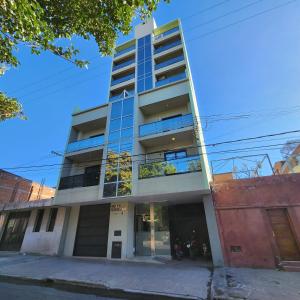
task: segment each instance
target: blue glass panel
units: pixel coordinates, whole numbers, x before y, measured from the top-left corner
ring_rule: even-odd
[[[110,125],[110,132],[117,130],[119,130],[121,126],[121,118],[117,118],[119,119],[111,120]]]
[[[114,57],[117,57],[123,54],[131,51],[135,49],[135,45],[133,45],[129,47],[119,51],[114,54]]]
[[[145,90],[148,90],[153,88],[152,75],[151,77],[147,77],[145,80]]]
[[[128,115],[132,115],[133,114],[134,104],[134,98],[128,98],[123,101],[123,110],[122,115],[124,116]]]
[[[141,137],[144,136],[155,134],[163,132],[169,131],[186,127],[194,125],[193,120],[192,114],[188,114],[186,115],[180,116],[165,120],[151,123],[148,124],[140,125],[139,129],[139,133]]]
[[[166,78],[158,81],[156,83],[156,87],[162,86],[167,84],[170,83],[186,78],[186,74],[187,73],[183,72]]]
[[[134,137],[133,136],[133,129],[131,128],[127,129],[123,129],[121,132],[122,139],[126,139]]]
[[[128,117],[124,117],[122,121],[122,129],[130,127],[134,126],[133,125],[133,116],[126,116]]]
[[[175,27],[167,31],[163,32],[163,33],[156,36],[155,35],[155,40],[156,40],[163,37],[167,36],[173,33],[178,31],[179,29],[178,25],[177,27]]]
[[[122,107],[122,102],[120,101],[121,102],[116,102],[112,104],[111,117],[111,119],[119,118],[121,117]]]
[[[164,51],[179,45],[181,44],[181,40],[176,40],[176,41],[166,44],[163,45],[159,47],[154,50],[154,54],[156,54]]]
[[[127,75],[116,79],[113,79],[111,82],[111,86],[127,81],[134,78],[135,77],[135,73],[134,72],[132,73]]]
[[[114,71],[122,68],[126,66],[128,66],[134,63],[135,61],[135,59],[132,59],[130,60],[117,65],[113,66],[112,71]]]
[[[98,137],[90,138],[86,139],[70,143],[68,145],[66,149],[66,153],[68,153],[82,150],[94,147],[100,146],[104,144],[104,136],[96,136]]]
[[[170,65],[184,60],[184,56],[183,55],[179,55],[179,56],[172,58],[155,65],[155,70],[165,67]]]
[[[109,142],[111,142],[119,140],[120,136],[120,132],[119,130],[117,131],[111,132],[109,135]]]

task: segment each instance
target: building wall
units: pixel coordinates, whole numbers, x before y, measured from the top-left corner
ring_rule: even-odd
[[[237,267],[259,267],[272,268],[276,267],[278,252],[269,219],[267,213],[267,209],[276,208],[286,208],[290,219],[291,226],[293,231],[294,230],[296,241],[300,247],[300,200],[299,196],[300,178],[300,174],[289,174],[238,180],[233,180],[215,183],[212,184],[212,193],[217,217],[217,221],[226,265]],[[237,252],[231,247],[239,246],[241,250]]]
[[[11,173],[1,170],[0,171],[0,204],[3,203],[25,201],[32,201],[40,199],[44,199],[54,197],[55,189],[46,186],[42,186],[38,183],[34,182]]]
[[[50,208],[44,209],[44,214],[42,223],[41,228],[39,232],[33,232],[35,222],[38,209],[32,210],[27,227],[22,245],[20,252],[36,253],[48,255],[57,255],[59,251],[61,237],[65,218],[66,208],[59,208],[57,214],[56,220],[53,232],[47,232],[46,230],[49,220]]]

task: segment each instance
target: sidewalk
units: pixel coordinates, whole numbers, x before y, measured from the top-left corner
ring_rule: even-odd
[[[157,299],[176,297],[183,299],[207,299],[208,293],[208,289],[211,277],[211,271],[206,268],[201,268],[192,264],[181,264],[177,263],[173,264],[160,264],[133,262],[112,261],[99,259],[84,259],[40,256],[24,255],[4,256],[0,254],[0,278],[30,279],[31,281],[48,283],[49,281],[59,284],[63,284],[70,283],[77,286],[96,288],[110,290],[116,293],[121,292],[130,296],[152,294],[151,299],[155,299],[153,295],[158,295]]]
[[[11,279],[31,282],[38,284],[51,284],[55,287],[69,287],[78,288],[80,292],[85,288],[91,293],[97,291],[102,295],[122,297],[128,299],[169,299],[176,298],[183,299],[238,300],[242,299],[253,300],[300,300],[300,273],[288,272],[273,270],[238,268],[217,268],[212,272],[209,268],[201,267],[196,263],[191,261],[160,263],[150,263],[111,261],[104,259],[84,259],[13,254],[0,252],[0,281]]]

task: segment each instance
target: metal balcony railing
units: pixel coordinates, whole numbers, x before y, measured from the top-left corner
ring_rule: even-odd
[[[185,115],[176,117],[165,120],[160,121],[142,125],[140,125],[139,129],[139,133],[140,137],[156,134],[169,131],[187,127],[192,126],[194,125],[193,121],[193,117],[192,114],[187,114]]]
[[[101,172],[92,172],[94,173],[89,173],[71,176],[63,177],[60,180],[59,186],[58,190],[69,189],[79,187],[83,187],[99,185],[100,173]]]
[[[113,66],[112,71],[115,71],[127,66],[128,66],[134,63],[135,61],[135,59],[131,59],[131,60],[126,61],[120,64],[116,65]]]
[[[127,81],[134,78],[135,77],[135,73],[131,73],[131,74],[121,77],[117,79],[113,79],[111,82],[111,86]]]
[[[154,54],[157,54],[169,49],[177,46],[181,44],[181,40],[176,40],[176,41],[163,45],[155,49],[154,50]]]
[[[176,63],[184,60],[184,55],[183,54],[176,57],[172,58],[162,62],[155,65],[155,70],[161,69],[162,68]]]
[[[180,73],[179,73],[165,78],[160,80],[156,81],[156,87],[158,87],[174,82],[179,80],[187,78],[186,77],[186,73],[184,72]]]
[[[82,140],[77,141],[75,142],[69,143],[66,150],[66,153],[69,153],[86,149],[103,145],[104,143],[104,135],[100,135],[102,136],[99,136]]]
[[[179,31],[179,27],[177,27],[179,26],[175,27],[158,35],[153,38],[156,40],[166,36],[178,31]]]
[[[133,45],[129,47],[119,51],[114,54],[114,57],[117,57],[123,54],[131,51],[135,49],[135,45]]]
[[[112,95],[109,99],[110,102],[117,100],[122,99],[133,96],[134,94],[134,90],[130,90],[128,91],[124,90],[123,92],[117,95],[113,96]]]
[[[139,167],[139,179],[144,179],[154,177],[167,176],[195,172],[201,172],[201,164],[199,156],[192,156],[173,160],[153,162],[149,163],[141,164]]]

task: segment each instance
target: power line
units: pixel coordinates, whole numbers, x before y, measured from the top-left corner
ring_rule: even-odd
[[[294,130],[292,131],[288,131],[271,134],[257,136],[244,138],[233,140],[224,141],[216,143],[197,146],[192,146],[186,147],[184,148],[190,149],[194,148],[201,149],[207,147],[215,147],[220,145],[234,143],[243,141],[247,141],[251,140],[260,139],[267,137],[271,137],[290,134],[293,133],[300,132],[300,130]],[[223,151],[207,153],[200,154],[200,155],[216,153],[221,153],[238,150],[259,149],[261,148],[277,146],[281,145],[285,145],[285,143],[281,144],[269,145],[263,145],[245,148],[235,149],[223,150]],[[64,165],[66,164],[50,164],[31,166],[9,167],[2,167],[2,169],[22,169],[40,167],[49,166]],[[143,153],[131,155],[130,157],[137,157],[160,153],[161,153],[165,151],[175,150],[173,149],[164,149],[166,150],[162,150],[148,153]],[[101,161],[112,160],[110,159],[103,159],[103,158],[99,160],[88,161],[88,162]],[[69,163],[67,164],[73,164],[73,162]]]

